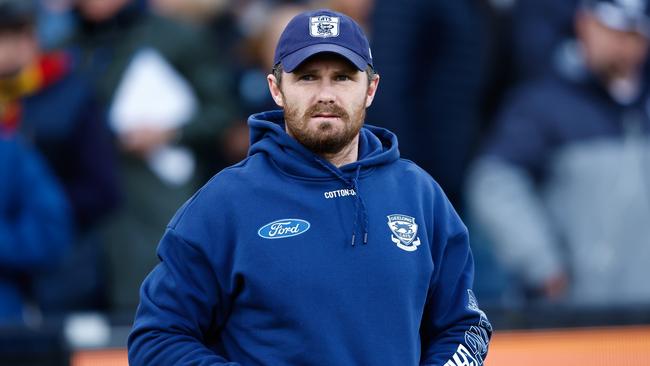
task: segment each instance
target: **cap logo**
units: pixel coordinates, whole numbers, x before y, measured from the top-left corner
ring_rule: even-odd
[[[310,35],[313,37],[322,37],[320,38],[337,37],[339,34],[339,17],[335,17],[324,15],[314,17],[310,17]]]

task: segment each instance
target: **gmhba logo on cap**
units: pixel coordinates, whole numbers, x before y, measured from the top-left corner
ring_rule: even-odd
[[[331,37],[337,37],[339,34],[339,17],[334,17],[326,15],[322,15],[314,17],[310,17],[310,35],[313,37],[320,37],[324,38]]]

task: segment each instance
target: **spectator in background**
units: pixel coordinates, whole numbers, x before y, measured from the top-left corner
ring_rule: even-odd
[[[209,32],[210,41],[219,52],[223,67],[228,68],[231,74],[239,75],[239,68],[246,67],[239,52],[242,44],[246,42],[236,29],[235,19],[232,9],[235,4],[233,0],[148,0],[153,12],[159,15],[204,28]],[[224,131],[221,145],[219,161],[213,160],[211,171],[217,171],[237,162],[244,158],[248,151],[249,140],[246,119],[252,112],[248,111],[247,104],[237,87],[239,76],[228,78],[232,84],[221,86],[228,89],[229,94],[238,96],[238,116],[233,116],[233,123]],[[260,85],[256,89],[265,89],[267,85]],[[263,95],[268,98],[268,92]]]
[[[84,72],[94,84],[103,102],[109,109],[109,122],[115,133],[120,152],[119,163],[125,198],[124,206],[108,223],[105,232],[111,275],[110,299],[114,310],[132,312],[137,304],[139,283],[157,262],[152,248],[162,235],[164,227],[178,206],[189,198],[195,187],[213,173],[209,169],[222,143],[223,132],[231,121],[233,105],[228,94],[228,71],[219,65],[220,59],[214,45],[198,27],[180,23],[151,14],[144,0],[76,0],[76,8],[81,24],[72,42],[82,57]]]
[[[529,81],[553,72],[554,65],[568,44],[575,38],[573,22],[574,13],[580,0],[488,0],[479,2],[486,27],[484,36],[486,45],[485,60],[487,67],[485,85],[482,97],[482,111],[481,138],[491,129],[496,115],[507,91],[513,86],[525,80]]]
[[[35,296],[47,313],[53,312],[60,313],[75,309],[98,308],[104,306],[105,283],[101,247],[96,236],[97,225],[116,205],[118,198],[115,158],[109,133],[89,86],[76,71],[74,58],[66,50],[46,52],[41,51],[36,34],[36,3],[30,0],[3,0],[0,4],[0,32],[2,36],[2,45],[0,49],[0,128],[6,133],[19,133],[33,141],[48,162],[61,184],[71,205],[76,228],[73,250],[62,266],[48,272],[34,281]]]
[[[555,59],[562,50],[566,40],[574,38],[573,16],[580,0],[517,0],[513,9],[513,31],[512,29],[514,62],[516,68],[517,78],[526,80],[539,77],[552,70]]]
[[[329,8],[346,14],[359,23],[360,26],[367,32],[369,32],[371,24],[370,23],[370,18],[373,7],[376,0],[357,0],[353,1],[341,0],[324,0],[322,6],[322,7]]]
[[[1,326],[22,324],[30,321],[24,317],[27,296],[24,286],[31,276],[44,269],[56,266],[66,255],[72,235],[72,220],[68,205],[58,185],[36,153],[25,146],[15,137],[0,133],[0,322]],[[5,35],[0,33],[0,44],[5,42]]]
[[[470,210],[492,242],[499,258],[517,277],[532,299],[557,300],[579,305],[599,305],[650,303],[650,268],[647,263],[650,256],[650,160],[649,139],[650,126],[648,85],[643,66],[647,59],[650,25],[648,1],[590,0],[582,3],[574,17],[577,40],[569,57],[553,75],[517,88],[506,103],[497,123],[496,130],[468,177]]]
[[[149,0],[153,10],[159,14],[192,23],[202,24],[206,24],[210,22],[215,18],[225,11],[232,1],[230,0]]]
[[[255,29],[250,30],[241,43],[245,47],[239,48],[240,66],[237,91],[242,103],[243,108],[246,112],[245,118],[260,110],[277,109],[276,105],[268,91],[265,77],[273,67],[275,46],[284,28],[294,16],[308,9],[304,5],[288,4],[269,7],[264,17],[260,17]]]
[[[369,111],[369,121],[395,132],[400,138],[400,149],[402,156],[415,162],[431,174],[440,184],[456,207],[460,207],[462,178],[478,132],[482,81],[484,77],[482,61],[483,44],[480,30],[482,26],[478,2],[469,0],[442,1],[417,0],[406,3],[387,0],[376,0],[372,18],[371,48],[378,72],[384,76],[385,81],[377,94],[377,102]],[[419,70],[415,78],[413,70]]]

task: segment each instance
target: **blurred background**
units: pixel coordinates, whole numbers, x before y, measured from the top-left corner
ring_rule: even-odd
[[[245,158],[248,145],[247,117],[252,113],[276,108],[267,90],[265,76],[271,71],[275,43],[286,23],[302,10],[327,7],[347,13],[366,29],[381,84],[366,123],[389,128],[398,134],[402,157],[415,161],[439,182],[470,229],[476,268],[475,292],[496,330],[487,365],[564,364],[635,365],[650,364],[650,72],[648,56],[650,37],[650,6],[646,0],[320,0],[0,0],[0,365],[126,365],[125,344],[137,303],[139,285],[158,260],[154,251],[168,221],[189,196],[219,170]]]

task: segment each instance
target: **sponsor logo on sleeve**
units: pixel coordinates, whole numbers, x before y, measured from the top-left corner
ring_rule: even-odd
[[[477,366],[481,365],[467,349],[464,345],[460,344],[456,352],[452,357],[452,358],[447,361],[444,366]]]
[[[468,288],[467,292],[468,296],[467,309],[476,312],[481,316],[478,324],[469,328],[465,333],[464,339],[465,343],[459,345],[455,354],[446,362],[444,366],[481,366],[487,354],[490,335],[492,331],[492,327],[485,314],[478,306],[478,303],[472,290]]]
[[[467,308],[479,314],[480,316],[479,324],[471,327],[465,333],[465,342],[473,354],[479,361],[479,365],[483,364],[482,360],[487,356],[490,334],[492,331],[492,327],[485,313],[479,308],[477,300],[472,290],[467,288],[468,300]]]

